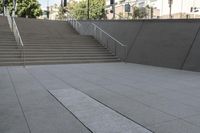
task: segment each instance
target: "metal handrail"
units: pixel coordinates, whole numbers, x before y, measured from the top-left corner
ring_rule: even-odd
[[[25,66],[25,58],[24,49],[24,45],[19,31],[15,20],[14,17],[11,17],[8,9],[6,10],[6,14],[9,24],[10,27],[12,32],[14,33],[15,39],[17,43],[17,47],[21,50],[21,57],[23,61],[23,65]]]
[[[24,43],[23,42],[20,34],[15,20],[13,16],[13,32],[15,36],[15,38],[17,42],[20,47],[21,51],[21,57],[23,61],[23,65],[25,66],[25,60],[24,47]]]
[[[95,32],[89,32],[87,33],[91,33],[92,36],[96,39],[98,40],[98,38],[99,38],[99,43],[100,42],[103,43],[102,39],[103,36],[106,36],[106,46],[104,44],[102,44],[109,49],[109,40],[112,40],[114,43],[114,53],[117,57],[117,45],[120,45],[118,46],[123,47],[124,51],[123,61],[125,61],[127,57],[128,49],[127,51],[127,46],[122,43],[108,33],[94,23],[92,23],[93,29],[91,30]],[[70,13],[68,10],[67,15],[67,21],[71,24],[74,29],[80,33],[81,33],[82,24],[75,19]],[[97,31],[100,31],[100,37],[99,37],[97,37]],[[90,30],[92,29],[88,29],[86,30]]]
[[[95,24],[93,23],[91,24],[95,26],[95,28],[97,28],[102,31],[102,32],[108,36],[113,40],[115,41],[120,45],[124,47],[125,46],[126,48],[126,45],[125,45],[119,41],[115,38],[113,37],[101,28]]]
[[[67,20],[73,27],[76,31],[80,33],[80,31],[81,23],[76,20],[68,11],[67,14]]]
[[[122,43],[108,33],[98,26],[96,24],[92,23],[92,24],[94,27],[94,35],[93,35],[98,41],[97,32],[97,28],[100,32],[100,40],[99,41],[103,40],[102,39],[103,34],[107,36],[106,38],[107,40],[106,39],[107,47],[108,49],[108,43],[109,45],[108,40],[109,39],[110,39],[114,41],[115,42],[114,45],[114,50],[115,48],[114,53],[117,57],[117,46],[115,45],[118,45],[124,48],[124,53],[123,60],[124,62],[127,56],[127,46]]]
[[[4,7],[5,9],[4,8],[5,12],[4,10],[5,16],[7,16],[9,26],[12,31],[13,26],[12,28],[13,25],[12,22],[12,18],[11,17],[8,9]]]

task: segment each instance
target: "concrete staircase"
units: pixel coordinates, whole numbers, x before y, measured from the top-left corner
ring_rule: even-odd
[[[121,61],[117,57],[112,54],[100,44],[96,40],[89,36],[82,36],[77,33],[67,22],[58,21],[42,20],[30,19],[16,18],[16,22],[24,44],[25,62],[26,65],[42,64],[77,63],[83,63],[106,62],[114,62]]]
[[[8,24],[7,18],[2,16],[0,16],[0,66],[18,65],[21,65],[20,51],[17,47],[16,40],[15,42],[14,34],[12,33]]]

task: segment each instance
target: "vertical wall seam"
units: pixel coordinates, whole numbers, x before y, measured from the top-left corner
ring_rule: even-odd
[[[131,47],[129,48],[126,59],[127,60],[129,55],[133,48],[135,44],[137,39],[141,32],[144,24],[145,22],[143,20],[138,31],[135,37],[134,38],[133,42],[131,43]]]
[[[183,70],[186,62],[189,57],[190,53],[191,53],[192,49],[193,48],[196,41],[197,37],[200,32],[200,23],[199,26],[195,35],[194,39],[193,39],[191,44],[188,50],[183,62],[182,63],[180,67],[181,70]]]

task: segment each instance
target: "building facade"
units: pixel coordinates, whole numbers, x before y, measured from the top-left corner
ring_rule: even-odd
[[[118,19],[128,19],[126,18],[132,19],[131,15],[132,16],[133,16],[135,7],[139,8],[140,9],[145,9],[146,14],[148,14],[143,18],[147,19],[152,18],[156,19],[157,18],[164,19],[168,19],[169,17],[170,11],[169,4],[169,0],[115,0],[115,18]],[[171,14],[172,18],[176,19],[183,18],[181,19],[188,18],[200,18],[200,0],[172,0],[171,10]],[[110,4],[110,0],[106,0],[106,5],[107,17],[108,19],[112,19],[113,18],[112,7]],[[125,6],[127,3],[130,4],[131,9],[129,13],[125,12]]]

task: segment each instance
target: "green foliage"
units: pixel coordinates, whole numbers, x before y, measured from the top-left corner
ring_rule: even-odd
[[[42,13],[42,12],[39,2],[36,0],[18,0],[17,3],[18,3],[17,5],[17,9],[16,14],[21,17],[36,18],[36,17],[41,15]]]
[[[3,13],[3,0],[0,0],[0,14]]]
[[[8,5],[7,6],[10,11],[10,13],[13,9],[13,0],[8,0]],[[3,6],[3,0],[0,0],[0,12],[3,13],[3,8],[4,4]]]
[[[42,13],[41,7],[38,1],[39,0],[17,0],[17,5],[15,14],[20,17],[36,18],[36,17],[41,15]],[[8,8],[10,11],[11,13],[13,10],[13,0],[8,0]],[[0,12],[1,10],[1,6],[2,8],[1,4],[0,3],[0,5]],[[3,2],[3,0],[0,0],[0,2],[1,3]]]
[[[84,20],[88,18],[87,12],[88,6],[88,0],[83,0],[79,2],[72,1],[69,5],[68,3],[68,8],[70,12],[71,12],[73,16],[77,18],[77,19]],[[89,9],[90,7],[89,14],[89,18],[92,19],[100,19],[105,18],[106,14],[105,13],[105,0],[89,0],[90,2],[90,4]]]
[[[65,11],[66,11],[65,7],[61,6],[60,5],[59,10],[57,17],[56,15],[57,19],[61,20],[65,19]]]
[[[149,7],[143,8],[134,7],[133,16],[134,19],[140,18],[144,18],[147,17],[148,13],[147,12],[147,8]]]

